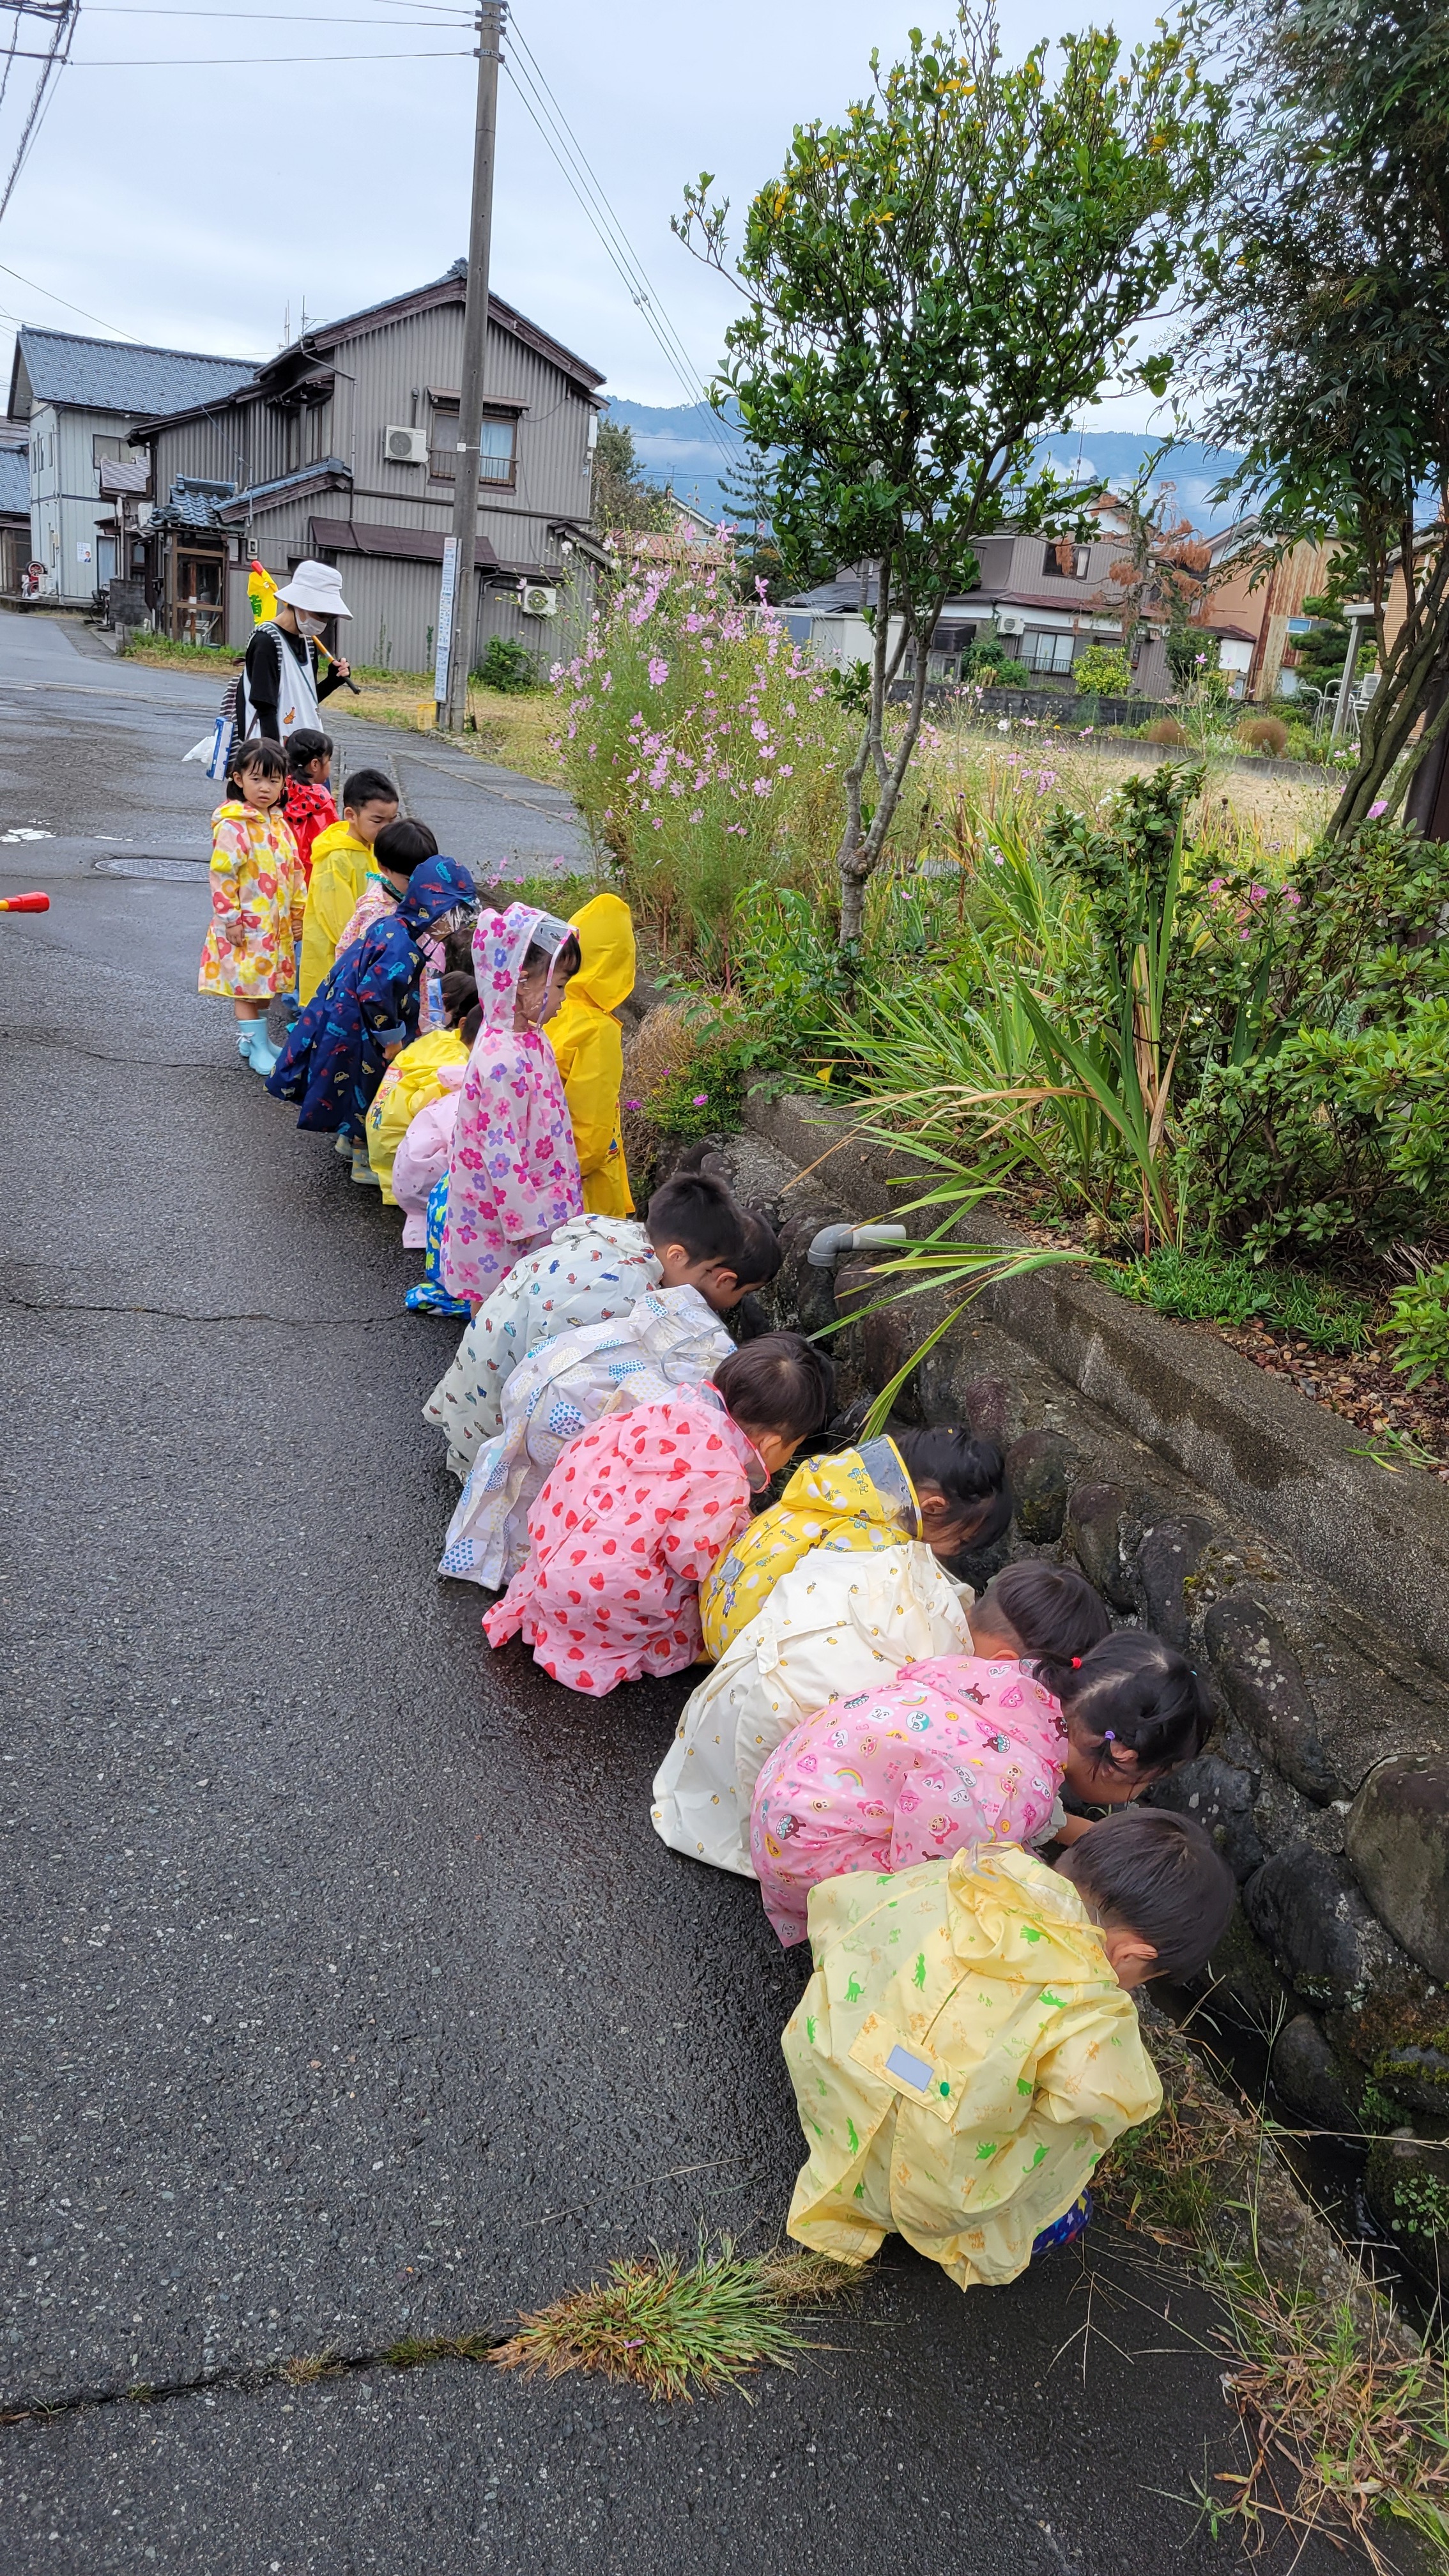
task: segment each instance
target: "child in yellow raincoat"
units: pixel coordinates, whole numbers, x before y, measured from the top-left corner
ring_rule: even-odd
[[[620,1129],[619,1106],[623,1066],[621,1029],[613,1016],[634,988],[636,965],[634,932],[628,907],[617,895],[599,894],[571,918],[583,961],[568,984],[562,1004],[546,1029],[562,1077],[583,1184],[584,1213],[627,1217],[633,1209]]]
[[[304,1009],[334,966],[339,938],[364,892],[378,834],[398,817],[398,793],[384,771],[369,769],[352,773],[343,784],[343,820],[323,830],[312,844],[310,877],[302,936],[298,991]]]
[[[1236,1894],[1232,1873],[1197,1822],[1164,1810],[1131,1808],[1097,1824],[1053,1868],[1012,1846],[962,1851],[884,1878],[862,1873],[826,1881],[811,1890],[808,1919],[816,1971],[782,2039],[810,2152],[793,2194],[787,2230],[800,2244],[845,2263],[865,2264],[892,2230],[942,2265],[961,2288],[1009,2283],[1045,2245],[1078,2231],[1091,2209],[1083,2194],[1100,2157],[1119,2135],[1158,2112],[1162,2092],[1128,1993],[1152,1975],[1191,1976],[1203,1965],[1225,1930]]]
[[[455,1069],[460,1077],[468,1061],[471,1045],[458,1026],[477,1003],[477,988],[473,977],[451,971],[440,978],[445,1024],[416,1039],[393,1058],[367,1116],[368,1158],[385,1206],[398,1205],[391,1181],[397,1152],[415,1115],[451,1087],[442,1077],[447,1069]]]
[[[794,1474],[780,1501],[755,1518],[728,1550],[701,1590],[700,1605],[706,1653],[716,1661],[762,1606],[775,1582],[811,1550],[873,1552],[924,1539],[938,1557],[952,1559],[966,1548],[987,1546],[1006,1526],[1012,1510],[1001,1453],[994,1443],[973,1441],[961,1431],[919,1430],[878,1438],[855,1450],[811,1458]]]

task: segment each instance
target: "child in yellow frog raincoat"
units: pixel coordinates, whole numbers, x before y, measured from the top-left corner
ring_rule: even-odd
[[[581,949],[581,967],[568,983],[562,1004],[546,1028],[563,1081],[582,1178],[584,1213],[627,1217],[633,1210],[620,1128],[619,1105],[623,1065],[621,1029],[613,1015],[633,990],[636,971],[635,939],[629,908],[617,895],[597,895],[570,919]]]
[[[716,1661],[761,1608],[777,1580],[814,1548],[870,1553],[923,1539],[940,1558],[953,1558],[968,1546],[984,1547],[1007,1526],[1011,1510],[1000,1449],[958,1431],[919,1430],[878,1438],[855,1450],[810,1458],[792,1477],[780,1501],[755,1518],[728,1549],[700,1590],[700,1607],[706,1654]]]
[[[961,2288],[1009,2283],[1046,2244],[1076,2232],[1091,2208],[1082,2196],[1101,2155],[1122,2132],[1156,2115],[1162,2094],[1128,1991],[1154,1974],[1193,1975],[1225,1931],[1236,1892],[1231,1872],[1196,1821],[1165,1810],[1131,1808],[1096,1824],[1051,1867],[1015,1847],[971,1849],[885,1877],[862,1873],[824,1882],[811,1891],[808,1920],[816,1971],[782,2039],[810,2152],[793,2194],[787,2232],[801,2244],[844,2263],[865,2264],[891,2230],[944,2267]]]

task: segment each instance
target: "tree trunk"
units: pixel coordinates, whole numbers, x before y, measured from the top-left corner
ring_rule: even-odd
[[[940,616],[946,594],[942,592],[919,618],[908,604],[899,643],[892,654],[889,643],[889,567],[883,563],[877,612],[870,716],[858,761],[854,828],[852,832],[849,773],[847,777],[847,820],[838,855],[841,886],[840,947],[848,950],[864,939],[865,889],[880,860],[923,720],[928,646]],[[901,740],[893,759],[887,760],[882,742],[886,696],[914,633],[916,644],[916,670]],[[879,794],[867,832],[859,834],[859,782],[867,757],[874,760]]]

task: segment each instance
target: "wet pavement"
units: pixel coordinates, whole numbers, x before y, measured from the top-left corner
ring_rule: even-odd
[[[177,758],[211,707],[211,684],[101,663],[77,627],[0,615],[0,891],[48,886],[51,914],[0,918],[6,1069],[5,1355],[10,1693],[2,1739],[8,1868],[7,2288],[0,2406],[60,2408],[0,2432],[6,2571],[238,2571],[735,2569],[748,2576],[839,2567],[1118,2576],[1231,2564],[1195,2515],[1192,2493],[1238,2459],[1211,2304],[1107,2223],[1003,2293],[961,2294],[897,2248],[794,2373],[761,2373],[751,2393],[672,2409],[594,2381],[530,2386],[485,2366],[363,2367],[304,2386],[246,2383],[288,2357],[334,2351],[363,2364],[405,2335],[490,2332],[624,2255],[727,2231],[752,2247],[775,2240],[802,2152],[777,2037],[805,1973],[775,1945],[750,1886],[670,1855],[649,1828],[649,1787],[686,1684],[645,1683],[596,1705],[558,1690],[516,1646],[489,1656],[477,1593],[433,1574],[455,1490],[419,1412],[458,1328],[407,1314],[397,1221],[237,1063],[228,1010],[193,990],[208,901],[203,877],[104,872],[97,856],[204,861],[211,786]],[[458,852],[480,868],[537,856],[536,815],[436,746]],[[351,726],[346,757],[396,753],[394,736]]]

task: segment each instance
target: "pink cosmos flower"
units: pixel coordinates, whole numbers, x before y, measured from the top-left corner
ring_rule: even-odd
[[[667,681],[669,674],[669,666],[662,657],[656,655],[650,658],[648,666],[648,675],[651,685],[657,688],[661,686]]]

